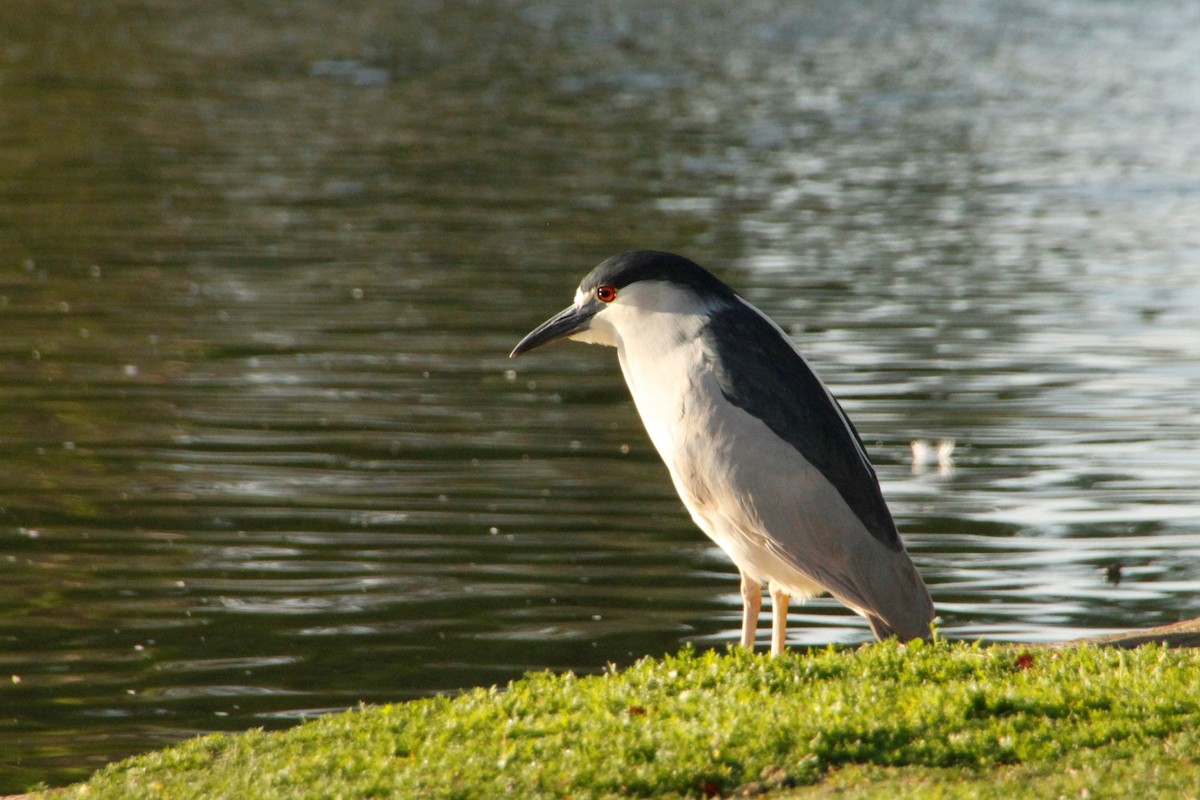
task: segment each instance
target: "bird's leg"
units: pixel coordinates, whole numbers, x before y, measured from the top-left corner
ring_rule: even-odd
[[[769,590],[772,602],[772,625],[771,656],[779,656],[783,651],[785,646],[789,597],[787,593],[773,581],[769,581]]]
[[[741,572],[741,593],[743,601],[743,612],[741,646],[748,649],[753,650],[756,637],[758,618],[761,606],[761,597],[762,591],[760,582],[751,578],[745,572]]]

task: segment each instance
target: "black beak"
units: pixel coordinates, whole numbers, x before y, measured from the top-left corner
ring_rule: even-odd
[[[591,317],[595,315],[597,308],[586,306],[582,308],[570,306],[544,322],[524,337],[510,353],[510,357],[514,357],[545,344],[564,338],[587,328]]]

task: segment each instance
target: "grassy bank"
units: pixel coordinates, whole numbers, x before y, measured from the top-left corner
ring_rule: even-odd
[[[535,673],[501,690],[477,690],[453,699],[437,698],[329,716],[284,732],[210,736],[111,766],[54,798],[273,798],[701,796],[767,794],[773,797],[1079,797],[1086,788],[1092,797],[1200,797],[1200,652],[1148,646],[1131,651],[1085,647],[1057,651],[950,644],[903,646],[886,643],[853,650],[831,650],[772,659],[738,650],[647,659],[619,672],[591,677]]]

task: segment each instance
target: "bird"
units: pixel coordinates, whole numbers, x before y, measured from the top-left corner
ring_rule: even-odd
[[[935,610],[927,588],[901,540],[861,438],[839,403],[779,326],[711,272],[684,256],[649,249],[617,254],[595,267],[579,284],[572,303],[524,336],[510,353],[511,358],[561,339],[613,347],[636,408],[692,520],[732,561],[739,571],[742,606],[741,646],[754,650],[764,583],[772,600],[771,655],[785,650],[789,599],[800,602],[826,592],[866,619],[876,638],[929,639]]]
[[[912,455],[912,474],[919,474],[925,471],[926,467],[932,462],[937,464],[939,476],[948,477],[953,475],[955,470],[955,463],[953,455],[957,445],[954,439],[946,438],[934,443],[924,440],[913,440],[910,444]]]

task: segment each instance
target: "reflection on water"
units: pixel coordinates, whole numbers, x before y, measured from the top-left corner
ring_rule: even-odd
[[[111,759],[204,731],[280,725],[333,709],[505,681],[531,668],[592,670],[692,643],[720,647],[735,639],[740,606],[733,570],[689,523],[633,411],[610,351],[565,345],[513,363],[505,355],[520,335],[567,301],[579,276],[611,252],[641,245],[681,251],[713,267],[793,333],[864,432],[896,516],[952,636],[1034,641],[1168,622],[1200,613],[1200,347],[1195,310],[1200,303],[1200,77],[1192,52],[1200,17],[1177,5],[939,3],[676,5],[536,3],[455,7],[432,2],[368,3],[354,17],[328,7],[159,6],[16,1],[0,33],[0,476],[1,790],[67,780]],[[793,645],[866,641],[866,626],[829,600],[793,610]],[[911,468],[911,440],[955,439],[954,471]]]

